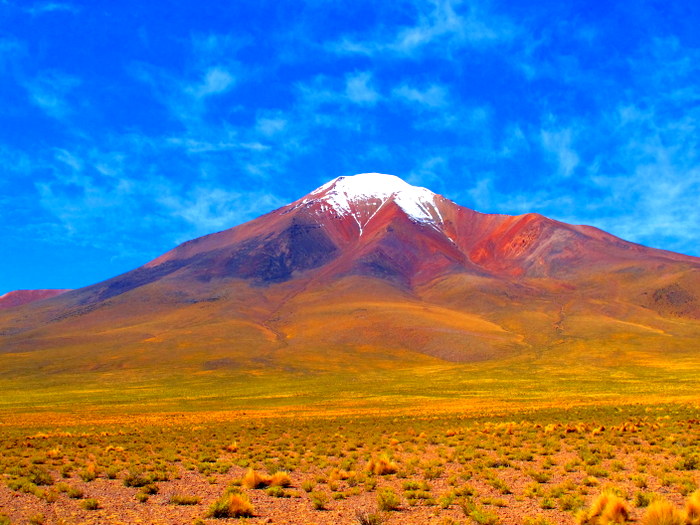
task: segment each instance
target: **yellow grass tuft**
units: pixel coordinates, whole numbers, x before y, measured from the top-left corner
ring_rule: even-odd
[[[629,518],[630,513],[628,504],[625,501],[618,497],[613,497],[608,503],[601,516],[601,520],[605,523],[625,523]]]
[[[287,472],[282,471],[278,471],[272,475],[269,479],[269,485],[272,486],[283,487],[287,487],[292,484],[291,479]]]
[[[685,521],[683,513],[668,501],[663,499],[655,499],[648,507],[641,521],[641,525],[684,525]]]
[[[242,485],[247,488],[253,489],[265,487],[269,485],[271,481],[271,477],[257,472],[254,469],[250,468],[246,473],[242,479]]]
[[[691,494],[686,502],[685,509],[686,517],[685,515],[687,525],[700,525],[700,489]]]
[[[383,456],[378,459],[373,459],[368,462],[367,466],[367,470],[377,475],[382,475],[393,474],[397,472],[398,466],[386,456]]]
[[[579,525],[599,525],[613,523],[625,523],[629,518],[629,507],[627,503],[615,493],[610,491],[605,491],[596,497],[591,504],[590,509],[580,511],[576,518]]]
[[[229,518],[252,517],[254,513],[254,507],[246,495],[240,494],[226,494],[212,504],[206,517],[219,518]]]

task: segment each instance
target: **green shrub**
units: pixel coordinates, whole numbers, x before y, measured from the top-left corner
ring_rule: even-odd
[[[84,509],[89,510],[96,510],[100,508],[99,502],[95,499],[93,498],[89,498],[82,501],[81,505]]]
[[[308,493],[312,492],[316,485],[316,483],[312,480],[307,480],[302,482],[301,487],[304,491]]]
[[[281,486],[271,486],[265,490],[266,494],[273,497],[283,498],[284,497],[288,497],[288,495],[285,491]]]
[[[526,516],[523,521],[523,525],[554,525],[547,518],[541,515],[539,515],[534,517],[530,516]]]
[[[392,490],[388,488],[382,488],[377,494],[377,498],[378,506],[379,510],[384,511],[392,511],[397,510],[400,506],[400,499],[398,495]]]
[[[176,494],[171,497],[169,501],[171,504],[178,505],[196,505],[200,503],[200,498],[196,496],[188,495],[180,495]]]
[[[312,505],[315,510],[325,510],[329,499],[328,495],[324,492],[320,491],[314,491],[310,493],[310,497]]]
[[[540,484],[548,482],[551,478],[551,474],[543,471],[537,471],[531,470],[526,473],[533,479],[533,480]]]
[[[84,494],[84,492],[81,488],[75,487],[69,487],[66,491],[66,495],[70,498],[75,499],[79,499],[83,498]]]
[[[125,477],[123,482],[125,486],[130,487],[143,487],[150,484],[152,481],[150,478],[140,473],[131,472]]]
[[[38,486],[46,486],[51,485],[55,482],[49,472],[43,469],[37,468],[33,468],[27,477],[30,482]]]
[[[634,498],[634,505],[639,508],[643,508],[648,507],[653,500],[653,495],[649,493],[640,492],[636,492]]]

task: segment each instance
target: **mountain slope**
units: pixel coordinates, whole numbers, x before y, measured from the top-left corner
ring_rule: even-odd
[[[21,306],[32,302],[57,296],[71,290],[65,289],[34,289],[32,290],[15,290],[2,295],[0,295],[0,309],[6,309]]]
[[[299,200],[240,226],[184,243],[142,267],[112,279],[41,302],[0,313],[0,361],[4,360],[6,375],[33,373],[37,370],[50,374],[146,370],[194,373],[297,373],[436,366],[448,362],[587,364],[605,366],[626,362],[653,366],[694,356],[700,328],[700,259],[629,243],[592,227],[568,225],[536,214],[516,216],[483,214],[462,207],[423,188],[416,188],[391,175],[365,174],[333,180]]]

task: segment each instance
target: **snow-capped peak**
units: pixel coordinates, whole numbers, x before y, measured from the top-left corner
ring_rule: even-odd
[[[353,216],[360,229],[360,234],[370,220],[385,203],[392,200],[412,219],[418,222],[431,224],[435,226],[443,221],[435,201],[437,195],[425,188],[413,186],[393,175],[374,173],[363,173],[352,176],[341,176],[329,182],[310,193],[304,202],[315,201],[324,201],[339,214]],[[358,203],[365,203],[371,206],[369,210],[358,210]]]

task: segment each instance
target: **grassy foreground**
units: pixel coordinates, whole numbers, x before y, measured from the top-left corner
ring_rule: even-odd
[[[104,372],[48,374],[28,374],[11,378],[0,377],[0,415],[51,412],[74,414],[86,413],[95,414],[228,411],[318,413],[398,412],[413,411],[418,407],[431,412],[472,412],[501,407],[506,411],[553,406],[558,407],[597,404],[657,403],[667,401],[695,400],[700,386],[700,358],[665,360],[657,365],[600,366],[593,355],[588,365],[580,356],[573,363],[543,359],[471,364],[431,363],[402,368],[397,362],[387,366],[357,365],[346,359],[347,366],[320,372],[266,369],[245,371],[227,370],[198,371],[150,368]]]
[[[0,380],[3,394],[0,400],[0,524],[213,523],[234,518],[252,523],[373,523],[498,524],[621,523],[634,519],[652,525],[655,512],[680,520],[667,523],[691,523],[700,476],[700,409],[697,402],[698,370],[694,363],[678,361],[673,367],[568,367],[522,362],[505,366],[478,364],[306,374],[215,371],[197,374],[118,372],[102,374]]]

